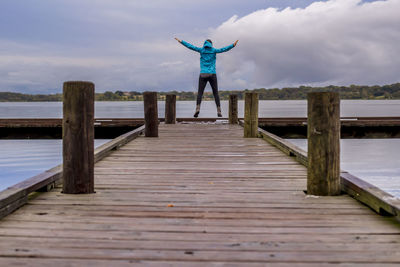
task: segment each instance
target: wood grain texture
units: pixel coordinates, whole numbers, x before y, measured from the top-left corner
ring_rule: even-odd
[[[339,93],[331,92],[314,92],[308,94],[308,128],[307,132],[308,140],[308,156],[307,193],[311,195],[338,195],[341,193],[340,178],[340,102]]]
[[[249,138],[253,138],[258,136],[258,106],[259,104],[258,93],[252,92],[249,92],[245,93],[245,100],[244,121],[244,137]]]
[[[243,138],[243,130],[239,125],[219,124],[176,124],[172,125],[160,125],[158,139],[140,137],[110,154],[95,166],[96,194],[84,195],[66,195],[60,193],[60,188],[41,194],[26,205],[0,221],[0,265],[56,266],[127,266],[131,264],[145,266],[330,266],[335,263],[344,266],[395,266],[400,263],[400,227],[393,218],[380,216],[346,195],[335,197],[308,197],[303,192],[306,188],[306,168],[271,145],[258,138]]]
[[[79,194],[94,193],[94,90],[94,84],[90,82],[78,82],[65,82],[63,88],[63,192],[67,194]]]
[[[238,122],[238,95],[236,94],[230,94],[229,97],[229,123],[232,124],[237,124]]]
[[[159,122],[158,117],[157,93],[158,92],[144,92],[143,95],[144,107],[145,129],[145,136],[148,137],[158,137],[158,126]]]
[[[168,124],[175,124],[176,122],[176,95],[172,94],[168,94],[166,95],[165,112],[165,123]]]

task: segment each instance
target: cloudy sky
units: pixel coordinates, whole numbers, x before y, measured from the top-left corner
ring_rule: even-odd
[[[15,0],[0,0],[0,91],[10,91],[32,93],[60,93],[63,81],[72,80],[87,80],[95,82],[97,92],[109,90],[138,91],[152,90],[161,91],[196,91],[199,71],[199,55],[176,42],[173,38],[177,37],[199,46],[208,38],[212,39],[215,47],[223,47],[239,39],[239,45],[227,53],[218,55],[217,68],[220,89],[246,89],[309,85],[391,84],[400,81],[400,0],[373,1],[351,0],[330,0],[322,1],[300,0],[204,0],[200,1],[178,0]]]

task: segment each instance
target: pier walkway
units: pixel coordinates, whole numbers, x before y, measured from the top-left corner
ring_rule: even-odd
[[[279,266],[330,266],[334,264],[366,266],[398,266],[400,262],[400,228],[398,222],[391,218],[380,216],[347,195],[335,197],[314,197],[305,195],[306,183],[306,168],[271,145],[259,138],[243,138],[243,128],[237,125],[217,124],[187,124],[165,125],[161,124],[158,138],[139,137],[108,156],[95,165],[95,194],[85,195],[68,195],[60,193],[61,187],[39,195],[24,206],[0,221],[0,266],[14,266],[18,264],[30,266],[155,266],[222,266],[263,266],[273,263]]]

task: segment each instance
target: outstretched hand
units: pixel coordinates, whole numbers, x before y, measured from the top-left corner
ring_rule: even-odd
[[[179,39],[175,37],[176,40],[181,43],[182,41]]]
[[[237,45],[238,41],[239,40],[236,40],[233,45],[234,45],[234,47]]]

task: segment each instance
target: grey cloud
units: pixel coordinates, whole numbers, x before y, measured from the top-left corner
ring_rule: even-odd
[[[397,56],[400,52],[400,17],[397,12],[400,8],[400,1],[392,0],[364,3],[358,0],[331,0],[324,2],[317,2],[305,8],[279,10],[271,8],[258,11],[241,18],[233,17],[214,30],[212,35],[222,40],[229,41],[236,39],[241,39],[233,57],[224,57],[220,62],[224,70],[225,80],[233,80],[241,74],[249,86],[268,87],[296,86],[303,84],[317,85],[340,84],[385,84],[399,81],[400,60]]]
[[[39,44],[34,46],[14,45],[14,43],[0,42],[0,59],[0,91],[15,91],[48,92],[48,89],[58,91],[63,81],[70,80],[89,80],[95,82],[97,91],[114,90],[186,90],[193,89],[191,79],[194,73],[198,73],[198,59],[193,60],[194,55],[184,50],[172,37],[169,41],[157,40],[147,43],[143,41],[112,41],[108,47],[95,47],[86,49],[76,48],[61,49],[58,45]]]

